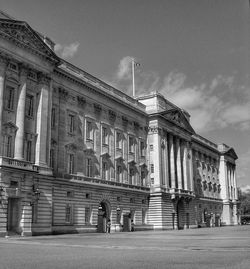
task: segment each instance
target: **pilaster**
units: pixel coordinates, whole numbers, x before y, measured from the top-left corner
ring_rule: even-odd
[[[182,189],[182,177],[181,160],[181,150],[180,141],[179,137],[176,137],[176,161],[177,175],[178,189]]]
[[[26,92],[27,83],[27,79],[28,69],[24,66],[20,66],[20,80],[19,95],[17,107],[16,120],[16,125],[18,128],[16,133],[15,144],[15,149],[14,158],[16,159],[23,160],[24,158],[24,143],[25,113]]]
[[[170,158],[170,168],[171,184],[171,188],[176,188],[176,184],[175,167],[175,161],[174,150],[174,146],[173,135],[171,134],[169,134],[169,142]]]
[[[35,160],[35,164],[40,166],[47,167],[48,165],[48,157],[47,150],[48,146],[50,143],[50,141],[48,141],[48,133],[49,111],[49,98],[50,80],[48,77],[43,74],[39,74],[39,78],[38,82],[39,92],[38,104],[37,115],[37,126],[36,130],[37,134],[36,153]]]
[[[2,132],[3,114],[3,102],[4,96],[5,78],[5,73],[7,66],[7,59],[3,57],[0,54],[0,155],[2,155],[2,142],[3,144],[2,137]]]

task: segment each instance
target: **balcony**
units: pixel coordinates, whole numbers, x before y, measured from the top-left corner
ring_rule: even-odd
[[[4,188],[3,190],[6,197],[11,198],[17,198],[21,197],[21,190],[18,188],[14,188],[8,187],[10,188]]]
[[[169,190],[169,192],[173,198],[172,199],[176,198],[177,197],[185,197],[183,198],[189,197],[191,198],[195,196],[193,191],[181,189],[173,188]]]
[[[120,182],[105,180],[99,179],[97,178],[80,176],[72,175],[71,178],[71,180],[75,181],[82,182],[92,183],[96,185],[96,184],[100,184],[105,185],[118,187],[135,190],[150,192],[150,188],[145,186],[135,185]]]
[[[39,167],[29,162],[21,160],[17,160],[12,158],[4,157],[0,157],[0,166],[3,166],[15,168],[19,169],[32,171],[34,172],[38,172],[39,168]]]

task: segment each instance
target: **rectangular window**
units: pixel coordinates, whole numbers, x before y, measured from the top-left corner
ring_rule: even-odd
[[[105,180],[107,179],[107,162],[103,161],[102,164],[102,179]]]
[[[37,223],[38,204],[37,203],[33,203],[35,204],[32,204],[32,223]]]
[[[146,224],[146,222],[147,210],[146,209],[142,209],[142,224]]]
[[[117,165],[116,170],[116,178],[117,182],[122,182],[122,166],[121,165]]]
[[[12,110],[14,109],[14,93],[15,89],[13,87],[7,86],[6,87],[6,108]]]
[[[85,207],[85,224],[90,224],[91,222],[91,211],[90,207]]]
[[[154,147],[151,143],[150,147],[150,151],[153,151],[154,149]]]
[[[118,149],[122,149],[122,134],[120,132],[116,132],[116,148]]]
[[[72,134],[75,132],[75,115],[71,114],[68,114],[68,131],[71,135]]]
[[[27,161],[31,162],[32,156],[32,141],[28,140],[27,142],[26,155],[26,161]]]
[[[55,128],[56,120],[56,109],[54,108],[52,108],[51,113],[51,128]]]
[[[30,117],[33,117],[34,103],[34,97],[31,95],[27,95],[26,98],[26,115]]]
[[[92,122],[88,121],[86,123],[86,138],[87,140],[91,140],[92,142],[93,138],[93,128],[92,124],[93,126]]]
[[[86,167],[87,169],[86,173],[87,177],[92,177],[92,169],[93,171],[92,166],[92,160],[93,159],[89,158],[87,160],[87,167]]]
[[[12,157],[12,137],[11,136],[7,136],[6,147],[6,157]]]
[[[130,136],[129,137],[129,153],[134,153],[134,138]]]
[[[144,170],[141,170],[141,176],[140,174],[141,178],[141,186],[144,186],[145,184],[145,180],[146,174]]]
[[[68,173],[70,174],[74,174],[74,154],[69,154],[68,163]]]
[[[144,141],[140,141],[140,155],[141,157],[145,157],[146,155],[146,150],[145,146],[146,146]]]
[[[54,169],[55,167],[55,150],[54,149],[50,149],[50,167]]]
[[[108,145],[108,131],[106,127],[102,127],[102,144],[104,145]]]
[[[73,209],[72,205],[68,204],[66,206],[65,218],[65,222],[67,223],[71,223],[72,225],[73,219]]]
[[[134,180],[134,169],[133,168],[129,168],[129,184],[133,184]]]

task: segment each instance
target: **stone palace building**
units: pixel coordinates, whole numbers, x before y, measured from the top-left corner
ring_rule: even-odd
[[[181,229],[210,226],[238,225],[238,203],[235,160],[237,156],[233,148],[223,144],[216,144],[197,134],[190,124],[190,114],[173,104],[156,91],[147,95],[133,98],[57,56],[54,51],[54,44],[49,38],[38,33],[25,22],[14,19],[0,11],[0,235],[4,236],[13,234],[28,235],[92,232],[106,232],[106,223],[110,218],[112,231],[131,231],[131,222],[135,230],[160,229]]]

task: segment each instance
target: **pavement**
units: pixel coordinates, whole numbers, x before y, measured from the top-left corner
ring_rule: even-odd
[[[93,268],[115,268],[124,269],[131,268],[135,269],[140,268],[162,268],[166,269],[179,268],[191,269],[202,268],[209,268],[246,269],[250,269],[250,225],[243,226],[191,229],[187,230],[173,231],[154,231],[104,234],[92,233],[50,236],[20,237],[0,238],[0,269],[45,269],[50,268],[54,269]]]

